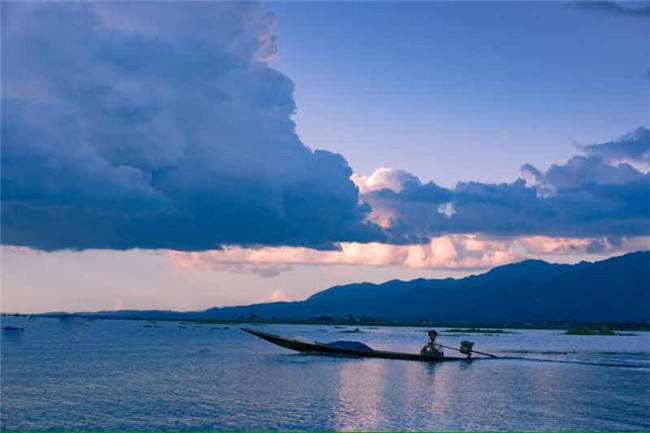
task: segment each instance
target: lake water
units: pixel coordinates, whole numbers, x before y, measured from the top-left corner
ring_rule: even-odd
[[[169,322],[154,324],[138,321],[125,321],[4,318],[1,325],[25,326],[25,333],[2,331],[1,355],[1,421],[3,430],[360,430],[368,431],[413,430],[650,430],[650,333],[639,333],[635,336],[568,336],[554,330],[515,330],[515,334],[458,336],[442,333],[439,341],[456,347],[463,338],[476,341],[475,349],[501,355],[583,362],[575,363],[504,359],[430,364],[408,361],[361,359],[294,354],[240,331],[237,326],[198,325]],[[396,327],[362,328],[363,333],[349,334],[331,326],[265,325],[261,330],[320,341],[360,340],[374,348],[417,352],[427,339],[425,329]]]

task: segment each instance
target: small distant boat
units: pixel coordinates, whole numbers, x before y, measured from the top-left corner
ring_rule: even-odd
[[[23,327],[5,326],[1,328],[3,329],[1,330],[6,331],[23,332],[24,330],[24,328]]]
[[[453,357],[445,356],[435,357],[409,353],[374,350],[370,348],[362,343],[354,342],[347,342],[323,343],[306,341],[299,339],[289,338],[248,328],[240,328],[244,331],[279,346],[299,352],[330,355],[339,355],[358,357],[416,361],[432,362],[461,361],[469,359],[465,357]]]

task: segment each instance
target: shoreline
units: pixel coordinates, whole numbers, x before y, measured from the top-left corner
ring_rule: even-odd
[[[650,332],[650,325],[617,323],[563,323],[545,325],[539,324],[504,324],[457,323],[441,323],[428,322],[424,323],[383,321],[375,320],[354,320],[338,319],[324,320],[308,319],[286,320],[275,319],[223,320],[183,318],[116,317],[111,315],[76,313],[47,313],[33,314],[11,313],[0,313],[0,319],[7,317],[38,318],[46,318],[64,320],[74,319],[93,320],[129,320],[147,322],[171,322],[191,324],[218,325],[235,325],[251,324],[264,326],[269,325],[295,325],[363,327],[367,328],[392,327],[431,328],[463,328],[457,330],[469,333],[480,334],[486,334],[503,329],[522,330],[569,330],[579,328],[608,328],[618,331]]]

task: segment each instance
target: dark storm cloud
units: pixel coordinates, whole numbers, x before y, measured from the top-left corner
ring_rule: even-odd
[[[291,117],[295,109],[292,80],[266,64],[275,53],[274,16],[264,12],[259,4],[247,2],[151,3],[28,3],[3,3],[2,30],[3,72],[2,125],[2,243],[47,250],[97,248],[167,248],[190,250],[217,248],[222,244],[305,245],[324,249],[341,240],[381,240],[381,232],[364,222],[368,209],[358,203],[358,191],[349,179],[352,173],[344,157],[323,151],[312,151],[299,141]]]
[[[608,1],[602,0],[604,1],[578,1],[576,4],[580,7],[594,11],[618,15],[635,17],[649,19],[650,17],[650,6],[646,5],[640,6],[630,6],[629,4],[618,2]]]

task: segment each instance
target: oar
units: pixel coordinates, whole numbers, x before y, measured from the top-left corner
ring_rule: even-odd
[[[498,356],[491,354],[477,351],[472,349],[471,352],[471,353],[475,353],[493,358],[498,358]],[[447,346],[437,343],[435,343],[435,344],[445,348],[451,349],[463,353],[467,355],[467,353],[463,352],[459,349],[453,347]]]

